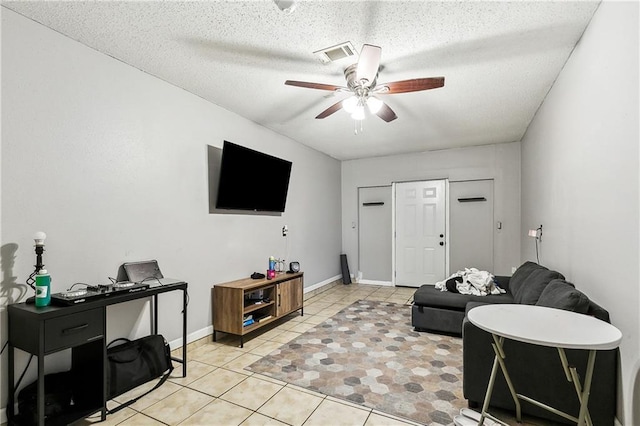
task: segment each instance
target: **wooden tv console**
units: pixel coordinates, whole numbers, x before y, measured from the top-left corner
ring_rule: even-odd
[[[285,316],[297,310],[303,315],[303,272],[287,273],[278,273],[274,279],[256,279],[246,278],[238,280],[214,285],[212,289],[213,331],[213,341],[216,342],[216,332],[219,331],[240,336],[240,347],[243,347],[243,336]]]

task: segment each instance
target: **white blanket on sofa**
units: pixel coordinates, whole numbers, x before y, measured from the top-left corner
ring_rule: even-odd
[[[450,279],[461,278],[463,282],[457,282],[456,287],[457,291],[462,294],[467,294],[479,296],[484,296],[490,294],[499,294],[506,293],[505,290],[495,285],[494,276],[490,273],[486,271],[481,271],[475,268],[465,268],[465,270],[458,271],[446,279],[435,284],[435,288],[443,291],[447,291],[446,282]]]

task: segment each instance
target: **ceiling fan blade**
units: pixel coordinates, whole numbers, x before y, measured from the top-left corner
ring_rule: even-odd
[[[322,119],[336,112],[342,108],[342,100],[341,100],[328,108],[315,117],[317,119]]]
[[[431,78],[422,78],[399,81],[377,85],[375,92],[382,94],[391,94],[412,92],[444,87],[444,77],[435,77]]]
[[[363,80],[367,80],[370,84],[374,82],[379,69],[381,54],[381,48],[377,46],[366,44],[364,44],[361,51],[356,71],[356,78],[358,83]]]
[[[394,121],[397,117],[397,116],[393,110],[385,103],[384,104],[383,102],[381,107],[376,114],[377,115],[382,119],[387,122]]]
[[[289,85],[294,86],[315,89],[333,91],[347,89],[346,87],[327,84],[307,82],[289,80],[285,81],[285,85]]]

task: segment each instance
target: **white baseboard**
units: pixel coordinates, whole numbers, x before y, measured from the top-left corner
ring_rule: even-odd
[[[315,284],[311,286],[305,287],[304,288],[304,293],[307,293],[311,291],[316,290],[324,286],[336,281],[336,280],[341,279],[342,275],[337,275],[321,282]]]
[[[372,285],[387,286],[393,286],[393,283],[390,281],[380,281],[372,280],[362,279],[357,282],[360,284]]]
[[[202,338],[212,335],[213,331],[213,327],[212,325],[188,334],[187,337],[187,344],[191,343]],[[183,340],[180,338],[169,342],[171,350],[174,350],[182,347]]]

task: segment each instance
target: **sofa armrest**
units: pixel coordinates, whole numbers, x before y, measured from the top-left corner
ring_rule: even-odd
[[[608,323],[610,323],[610,316],[608,311],[602,307],[592,300],[589,300],[589,307],[587,313],[588,314]]]
[[[496,285],[510,293],[509,288],[510,276],[494,276],[494,282]]]
[[[492,303],[486,303],[474,301],[469,301],[465,306],[465,320],[467,320],[467,315],[470,309],[474,308],[474,307],[486,305]]]
[[[491,335],[471,323],[465,314],[462,327],[463,347],[463,390],[464,398],[476,404],[482,406],[495,354],[491,346],[493,342]],[[467,303],[467,311],[472,308],[479,305],[475,304]],[[499,373],[496,382],[504,380]]]

